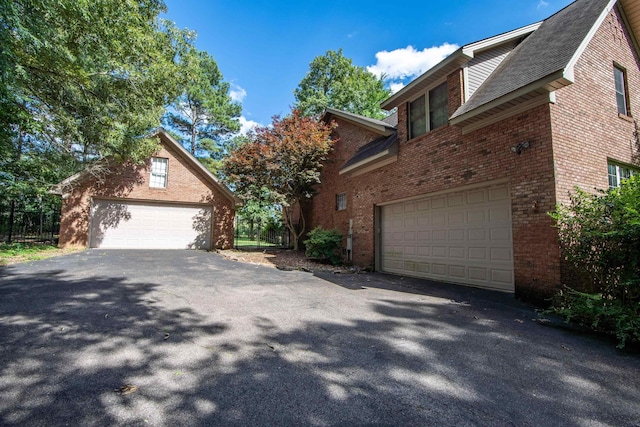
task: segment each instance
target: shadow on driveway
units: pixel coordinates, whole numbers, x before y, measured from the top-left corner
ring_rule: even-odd
[[[539,326],[531,321],[536,312],[501,293],[487,300],[481,290],[451,290],[445,285],[396,284],[376,275],[353,275],[341,288],[311,275],[223,262],[210,253],[188,254],[193,258],[156,261],[149,281],[132,280],[114,267],[111,275],[98,253],[87,253],[82,274],[72,270],[73,261],[56,268],[56,261],[33,268],[4,269],[0,273],[0,333],[3,349],[0,358],[0,424],[5,425],[415,425],[579,426],[596,425],[636,426],[640,424],[640,365],[638,357],[623,354],[597,340]],[[188,282],[177,283],[171,269],[195,261],[210,262],[211,269],[195,270]],[[113,391],[127,384],[136,385],[137,391],[126,396]],[[149,265],[139,258],[136,277],[143,277]],[[89,273],[99,260],[102,266],[94,277]],[[362,277],[361,290],[353,292]],[[119,267],[129,255],[121,255]]]

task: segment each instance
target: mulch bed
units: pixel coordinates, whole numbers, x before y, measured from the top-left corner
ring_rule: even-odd
[[[245,251],[241,250],[223,250],[218,252],[225,258],[240,262],[269,266],[284,270],[299,270],[311,272],[317,272],[321,271],[339,273],[355,273],[360,271],[358,267],[340,266],[335,266],[308,259],[302,251],[270,249],[264,250]]]

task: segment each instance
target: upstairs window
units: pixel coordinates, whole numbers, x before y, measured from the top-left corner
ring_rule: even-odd
[[[336,195],[336,209],[337,211],[346,210],[347,206],[347,200],[346,193],[340,193]]]
[[[639,175],[640,171],[637,169],[613,163],[608,163],[608,174],[609,188],[618,188],[622,180],[630,178],[632,176]]]
[[[628,107],[627,91],[626,74],[625,70],[617,66],[614,66],[614,75],[617,105],[618,113],[623,115],[630,116],[629,105]]]
[[[409,139],[411,139],[448,124],[448,90],[447,83],[445,82],[430,90],[427,94],[423,95],[409,103]]]
[[[167,186],[168,158],[164,158],[152,157],[151,164],[150,187],[155,188],[166,188]]]

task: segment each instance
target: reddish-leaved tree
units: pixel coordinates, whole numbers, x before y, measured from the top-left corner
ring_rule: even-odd
[[[281,204],[285,224],[293,237],[293,250],[298,250],[298,243],[305,230],[306,226],[302,210],[303,202],[313,196],[313,187],[320,182],[320,172],[327,155],[332,148],[334,142],[329,135],[336,126],[335,122],[327,123],[317,118],[302,116],[299,111],[293,110],[291,114],[283,118],[274,115],[271,126],[257,128],[250,137],[250,141],[240,146],[230,153],[224,164],[224,172],[240,197],[247,199],[261,199],[262,204],[266,193],[270,203]],[[294,219],[294,213],[296,204],[300,207]]]

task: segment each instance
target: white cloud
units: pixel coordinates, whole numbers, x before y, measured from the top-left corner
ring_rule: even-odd
[[[391,90],[391,94],[394,94],[399,91],[406,86],[405,85],[405,84],[401,82],[393,82],[389,84],[389,89]]]
[[[537,6],[538,9],[549,6],[549,2],[548,2],[544,0],[539,0],[539,2]]]
[[[246,119],[243,115],[239,119],[239,121],[241,126],[240,133],[245,136],[248,132],[261,125],[260,123],[250,120]]]
[[[232,85],[232,87],[229,93],[230,97],[231,97],[232,101],[242,102],[245,98],[247,94],[246,90],[241,87],[237,85]]]
[[[381,51],[375,54],[377,61],[375,65],[368,66],[367,70],[378,76],[384,75],[386,79],[403,79],[418,76],[432,67],[441,61],[458,48],[456,44],[450,44],[445,42],[440,46],[435,46],[418,51],[414,47],[410,45],[405,48],[396,49],[392,51]]]

